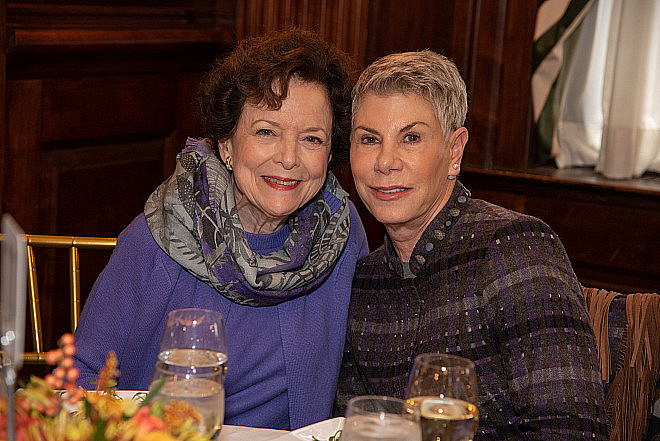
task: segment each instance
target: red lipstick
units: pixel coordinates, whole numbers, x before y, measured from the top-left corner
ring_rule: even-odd
[[[389,186],[387,187],[370,187],[370,188],[375,196],[377,198],[384,201],[389,201],[398,199],[406,195],[411,188],[399,186]]]
[[[301,182],[300,180],[291,179],[277,176],[262,176],[262,178],[267,185],[276,190],[281,191],[289,191],[294,189],[298,187]]]

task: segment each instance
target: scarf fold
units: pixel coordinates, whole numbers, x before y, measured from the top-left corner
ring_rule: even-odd
[[[282,249],[263,255],[250,250],[235,204],[233,176],[213,153],[209,139],[187,139],[185,148],[179,155],[174,173],[152,193],[145,204],[144,212],[150,232],[161,249],[189,272],[235,303],[252,306],[271,306],[311,292],[324,282],[331,273],[346,245],[350,229],[349,208],[346,194],[330,171],[323,188],[312,200],[290,216],[288,223],[290,233]],[[324,196],[327,192],[341,201],[341,206],[333,214]]]

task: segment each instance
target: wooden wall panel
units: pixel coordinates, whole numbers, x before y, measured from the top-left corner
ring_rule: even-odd
[[[49,178],[41,183],[52,193],[49,221],[49,227],[60,234],[73,235],[106,235],[115,236],[141,211],[146,198],[162,180],[162,154],[165,143],[165,137],[151,139],[140,139],[113,144],[80,146],[74,149],[55,149],[44,152],[43,163],[47,173],[43,174]]]
[[[471,135],[464,158],[464,164],[490,169],[503,168],[524,169],[529,166],[529,155],[531,120],[529,83],[531,76],[531,51],[536,9],[536,3],[525,0],[468,0],[464,2],[455,2],[452,52],[457,64],[461,67],[468,87],[469,111],[466,125]]]
[[[266,33],[270,31],[295,26],[313,30],[326,40],[334,43],[341,49],[350,54],[357,60],[363,60],[367,36],[366,28],[369,0],[241,0],[237,0],[236,29],[238,38]]]
[[[26,232],[34,232],[39,231],[40,222],[46,203],[40,190],[41,163],[40,158],[40,142],[39,138],[41,119],[40,105],[41,101],[42,82],[38,80],[28,80],[7,83],[7,136],[4,150],[5,164],[3,171],[4,186],[3,191],[3,212],[10,212]]]
[[[53,142],[71,140],[73,136],[80,139],[102,138],[119,134],[125,135],[147,133],[161,133],[172,130],[174,122],[177,96],[177,79],[175,75],[150,74],[146,75],[98,76],[79,79],[75,78],[45,80],[42,107],[43,112],[41,142]],[[171,110],[163,113],[164,109]]]
[[[6,111],[6,57],[7,39],[5,20],[5,13],[4,0],[0,4],[0,30],[3,30],[0,33],[0,170],[4,172],[6,168],[5,161],[6,141],[5,137],[6,129],[6,120],[7,116]],[[0,176],[0,208],[4,203],[4,178]]]
[[[384,55],[395,52],[429,49],[434,50],[446,56],[453,57],[451,50],[454,24],[454,0],[411,0],[404,2],[395,2],[387,0],[369,0],[369,17],[367,47],[365,65]]]

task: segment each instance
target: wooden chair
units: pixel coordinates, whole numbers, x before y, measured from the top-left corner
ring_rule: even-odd
[[[69,276],[71,323],[71,330],[74,331],[77,325],[81,308],[80,276],[79,249],[113,249],[116,245],[116,238],[43,235],[26,234],[27,246],[27,287],[28,303],[34,351],[24,353],[24,364],[44,364],[46,351],[43,346],[42,328],[38,285],[37,280],[37,267],[33,247],[60,248],[69,248]]]
[[[655,439],[656,434],[646,433],[658,385],[660,369],[660,295],[656,293],[623,294],[602,289],[582,287],[590,319],[596,338],[601,366],[602,379],[606,389],[605,402],[610,441],[634,441],[645,439]]]

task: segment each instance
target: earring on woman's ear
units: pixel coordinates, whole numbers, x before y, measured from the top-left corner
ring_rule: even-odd
[[[448,175],[447,178],[449,180],[454,180],[458,177],[455,175]],[[452,167],[454,170],[458,170],[459,169],[459,165],[458,163],[454,163],[452,166]]]
[[[226,169],[229,171],[232,171],[233,169],[231,163],[231,156],[227,156],[224,162],[225,162]]]

